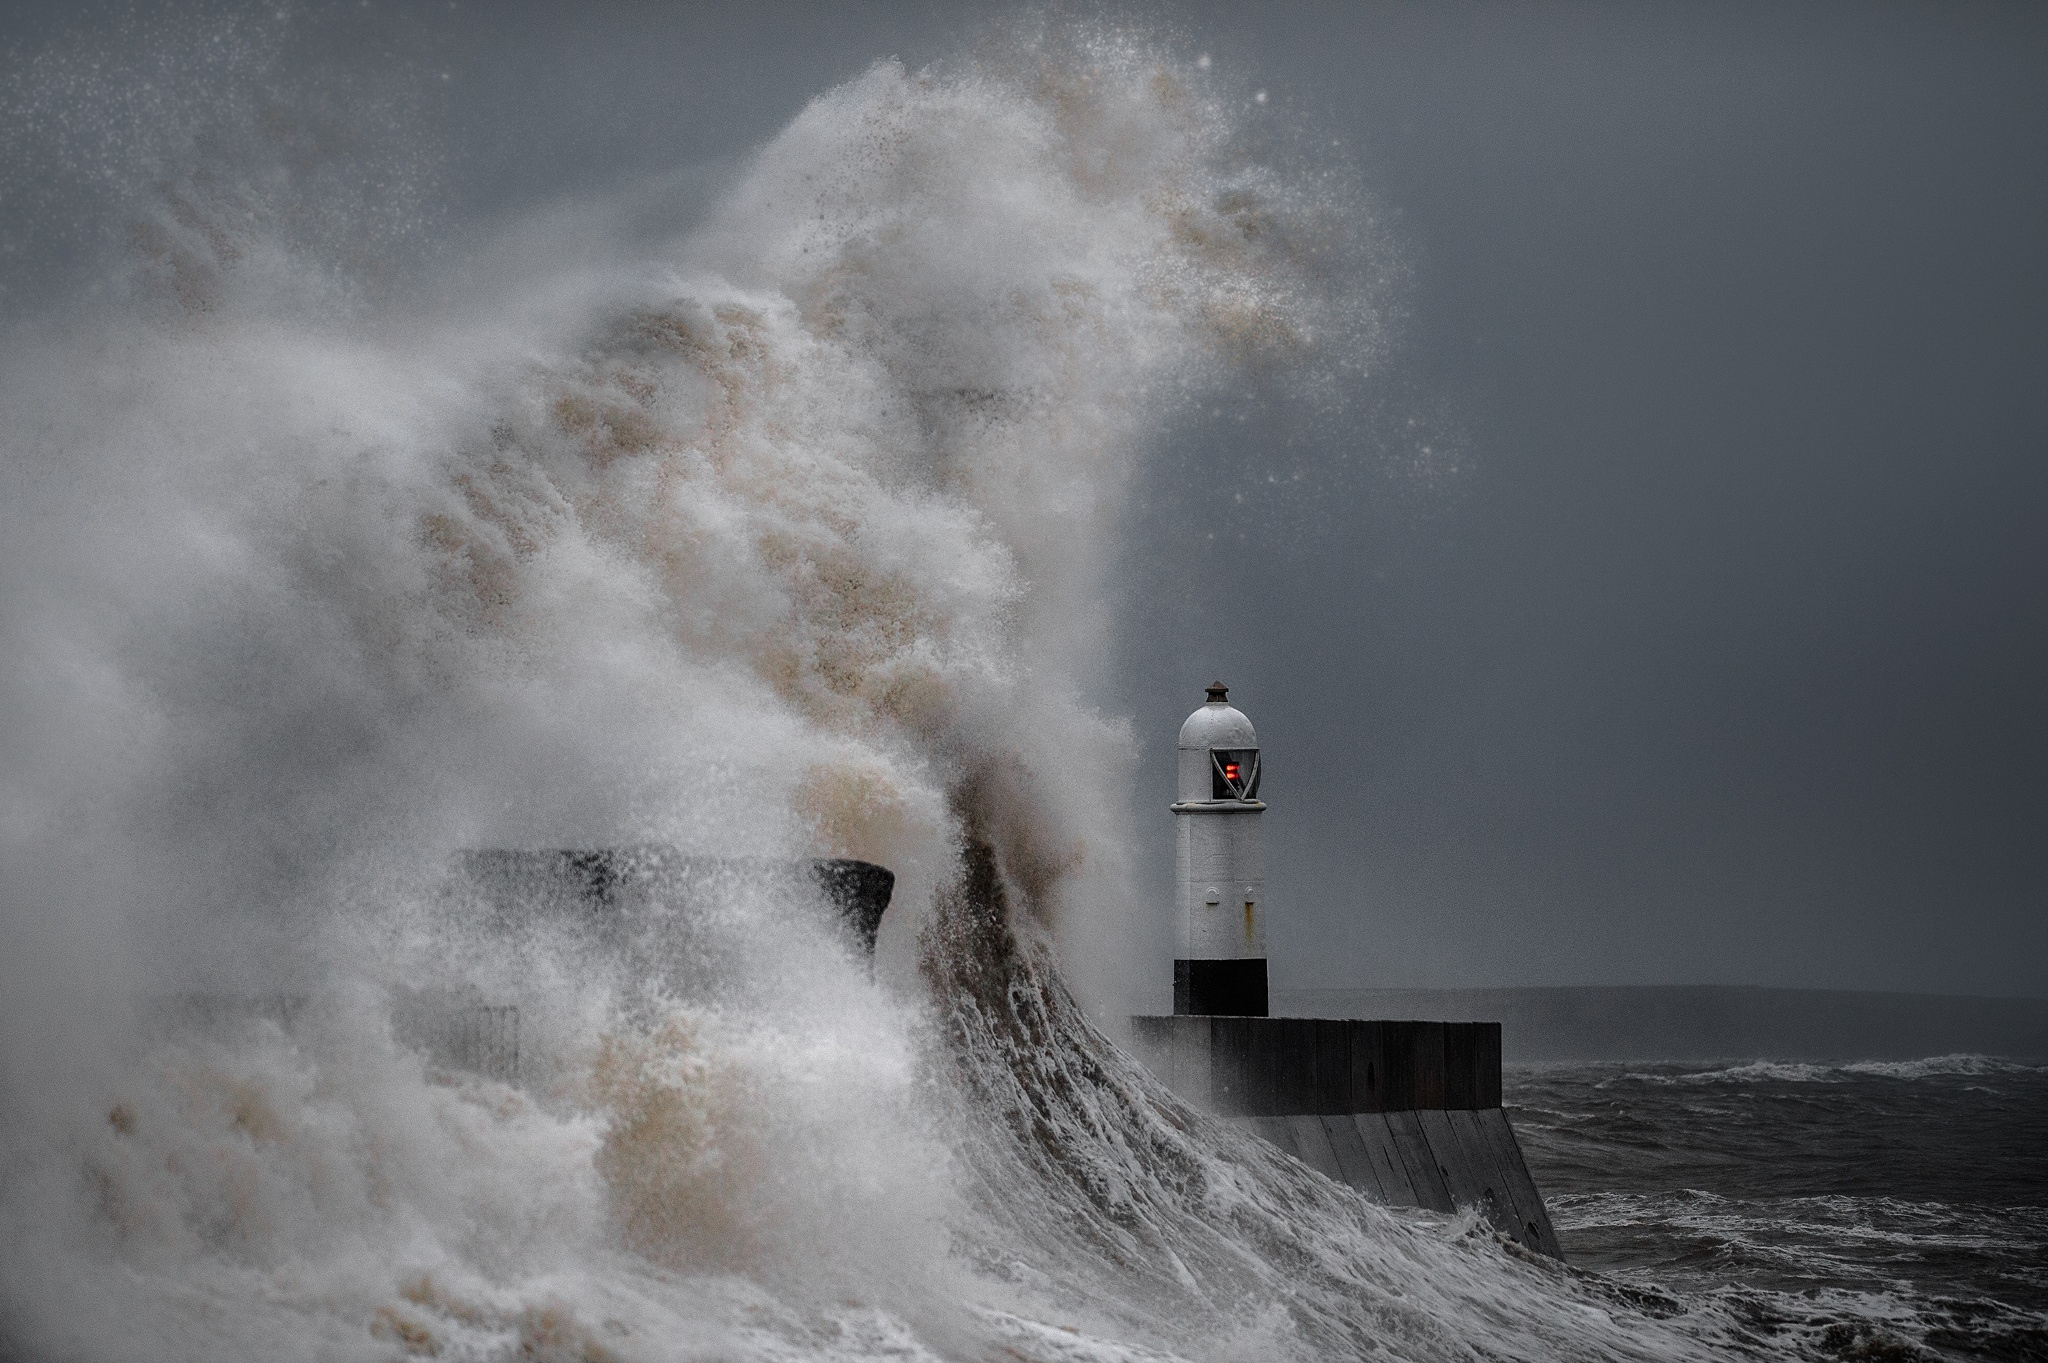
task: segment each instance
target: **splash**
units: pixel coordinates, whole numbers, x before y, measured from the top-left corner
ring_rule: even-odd
[[[7,777],[5,1332],[33,1357],[865,1358],[1688,1357],[1742,1342],[1726,1321],[1654,1321],[1599,1284],[1514,1255],[1464,1217],[1448,1225],[1375,1207],[1163,1093],[1092,1026],[1055,964],[1108,951],[1130,902],[1121,798],[1130,739],[1085,701],[1109,632],[1102,584],[1133,471],[1190,393],[1247,366],[1314,383],[1371,360],[1379,335],[1353,208],[1328,175],[1262,163],[1239,120],[1244,100],[1169,47],[1121,34],[1034,32],[933,70],[884,63],[808,106],[697,225],[622,260],[554,221],[523,229],[502,260],[414,303],[368,303],[235,165],[178,175],[127,290],[18,335],[7,350]],[[899,873],[877,982],[795,895],[737,895],[691,933],[690,988],[563,931],[502,932],[442,874],[454,847],[648,843],[723,856],[857,855]],[[539,1058],[516,1086],[435,1068],[396,1021],[418,997],[519,1001]],[[296,1001],[167,1022],[158,1001],[182,991]]]

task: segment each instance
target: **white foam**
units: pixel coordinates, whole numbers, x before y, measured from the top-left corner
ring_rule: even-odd
[[[1661,1085],[1745,1084],[1766,1082],[1831,1084],[1847,1082],[1851,1077],[1876,1077],[1905,1080],[1952,1076],[1983,1076],[2037,1072],[2040,1066],[2023,1061],[1973,1054],[1961,1053],[1908,1061],[1857,1061],[1834,1064],[1815,1062],[1761,1059],[1730,1066],[1673,1073],[1628,1072],[1618,1077],[1622,1080]],[[1603,1087],[1616,1081],[1602,1080]]]
[[[2037,1073],[2042,1066],[2017,1060],[1971,1053],[1956,1053],[1910,1061],[1858,1061],[1841,1066],[1846,1073],[1908,1080],[1937,1076],[1986,1076],[2002,1074]]]

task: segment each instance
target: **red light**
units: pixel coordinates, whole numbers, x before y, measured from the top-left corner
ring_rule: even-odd
[[[1225,763],[1224,772],[1226,779],[1233,782],[1239,780],[1239,765],[1235,763]]]

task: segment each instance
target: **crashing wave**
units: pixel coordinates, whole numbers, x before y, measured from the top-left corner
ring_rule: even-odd
[[[1102,586],[1131,472],[1185,395],[1235,369],[1317,376],[1364,364],[1379,341],[1356,205],[1323,173],[1261,163],[1229,91],[1171,49],[1128,34],[1042,32],[929,71],[884,63],[810,105],[699,224],[621,263],[560,232],[458,301],[338,305],[327,264],[268,199],[292,164],[173,166],[139,243],[138,293],[79,306],[8,349],[9,702],[23,718],[8,738],[4,1315],[9,1342],[33,1357],[852,1358],[1689,1358],[1764,1347],[1730,1316],[1670,1309],[1512,1250],[1476,1222],[1391,1212],[1176,1100],[1101,1035],[1062,982],[1055,958],[1108,951],[1134,897],[1121,869],[1127,736],[1082,699],[1108,629]],[[856,952],[786,886],[732,895],[684,948],[691,971],[653,970],[557,924],[506,934],[439,879],[448,848],[634,845],[729,858],[864,858],[898,874],[876,985]],[[443,1068],[407,1038],[407,999],[522,999],[519,1083]],[[235,993],[301,1001],[164,1027],[139,1021],[152,997]]]

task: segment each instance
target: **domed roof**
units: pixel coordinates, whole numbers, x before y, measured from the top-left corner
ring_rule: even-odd
[[[1180,749],[1249,748],[1258,746],[1255,731],[1250,721],[1243,713],[1227,703],[1227,688],[1219,682],[1207,688],[1211,699],[1187,718],[1179,733],[1178,745]]]

